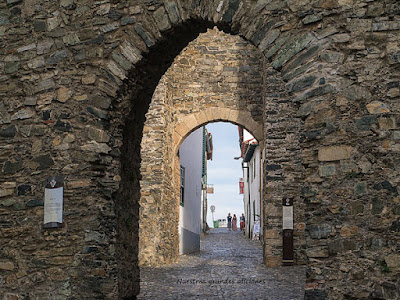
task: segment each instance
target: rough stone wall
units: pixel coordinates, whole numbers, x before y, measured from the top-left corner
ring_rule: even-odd
[[[308,257],[307,298],[336,299],[398,299],[399,281],[399,129],[399,65],[400,61],[399,22],[400,7],[396,0],[361,1],[357,0],[295,0],[157,1],[140,0],[124,1],[73,1],[6,0],[0,3],[0,150],[0,281],[2,285],[0,296],[6,299],[25,296],[66,298],[73,294],[76,298],[123,298],[137,294],[139,273],[137,269],[140,162],[140,144],[145,114],[156,85],[179,52],[201,32],[217,24],[221,29],[240,35],[258,48],[284,80],[288,99],[280,101],[291,110],[297,108],[298,122],[291,113],[281,118],[300,123],[298,141],[301,152],[301,166],[304,170],[297,197],[305,206],[306,240],[305,251]],[[42,230],[43,210],[43,178],[54,173],[66,176],[64,227],[58,230]],[[268,170],[269,174],[280,173],[289,183],[292,172],[289,163],[280,170]],[[276,186],[269,190],[278,208],[280,190]],[[296,140],[293,149],[286,152],[296,154]],[[287,140],[292,140],[289,128]],[[282,125],[280,140],[285,130]]]
[[[285,84],[279,73],[271,67],[267,67],[264,73],[264,88],[263,92],[264,98],[264,133],[263,154],[264,158],[263,173],[264,223],[264,261],[268,267],[282,266],[282,220],[282,197],[293,198],[294,238],[294,264],[306,264],[305,250],[305,228],[304,203],[299,194],[301,188],[304,170],[301,161],[301,152],[299,140],[299,134],[301,130],[301,121],[296,115],[297,110],[285,88]]]
[[[282,69],[283,78],[290,81],[286,88],[293,92],[304,90],[293,99],[300,105],[297,114],[303,121],[303,129],[300,139],[304,177],[301,193],[306,209],[306,226],[307,238],[306,249],[309,265],[307,292],[309,298],[347,299],[360,298],[396,299],[399,295],[398,264],[399,260],[398,197],[398,151],[396,147],[399,100],[398,84],[399,68],[398,18],[395,13],[399,11],[398,4],[388,1],[374,1],[367,3],[359,2],[335,18],[326,18],[313,24],[319,42],[292,62]],[[293,76],[306,66],[308,70],[305,76],[292,80]],[[302,20],[320,17],[315,13]]]
[[[171,72],[167,72],[169,84],[168,95],[172,98],[174,111],[174,120],[177,124],[186,116],[211,107],[249,111],[255,121],[261,121],[263,108],[262,95],[262,59],[258,50],[252,45],[240,37],[227,34],[215,28],[206,33],[200,34],[198,38],[189,44],[176,59],[171,67]]]
[[[141,146],[141,173],[142,177],[141,184],[140,216],[139,231],[139,261],[140,265],[147,265],[152,263],[158,265],[169,263],[176,258],[176,254],[173,247],[165,247],[162,243],[172,242],[172,246],[176,246],[176,242],[177,236],[173,235],[172,230],[168,226],[171,217],[166,212],[174,211],[175,197],[171,180],[172,176],[170,164],[172,163],[171,154],[173,150],[172,136],[169,134],[172,120],[171,106],[168,103],[167,93],[166,76],[164,76],[158,85],[152,99],[146,118]],[[166,242],[161,236],[166,229],[170,234]]]

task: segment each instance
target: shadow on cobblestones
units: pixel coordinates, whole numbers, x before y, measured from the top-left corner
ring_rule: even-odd
[[[267,268],[263,265],[262,256],[262,250],[260,242],[247,239],[239,232],[229,231],[225,228],[211,229],[210,233],[201,239],[201,252],[190,255],[182,255],[176,264],[154,268],[141,268],[141,292],[137,299],[256,299],[279,300],[297,300],[304,298],[305,267],[300,266],[290,267]]]

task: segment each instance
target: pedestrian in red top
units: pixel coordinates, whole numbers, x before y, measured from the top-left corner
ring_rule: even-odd
[[[245,225],[245,217],[243,212],[242,215],[240,218],[240,230],[243,231],[244,231]]]

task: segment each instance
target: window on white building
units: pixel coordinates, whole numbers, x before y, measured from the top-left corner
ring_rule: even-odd
[[[253,182],[254,178],[253,173],[254,167],[254,163],[253,159],[250,163],[251,168],[250,173],[251,182]]]
[[[254,157],[253,162],[253,179],[257,178],[256,177],[256,160]]]

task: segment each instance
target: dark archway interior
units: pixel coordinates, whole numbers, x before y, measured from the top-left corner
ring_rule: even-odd
[[[173,28],[165,34],[163,40],[151,49],[135,67],[130,73],[119,97],[127,97],[131,102],[131,109],[128,116],[125,120],[125,126],[123,130],[123,144],[121,148],[121,182],[119,190],[115,196],[115,205],[118,222],[118,242],[117,246],[119,294],[121,299],[134,299],[139,292],[140,284],[140,273],[138,263],[139,225],[139,210],[140,188],[139,181],[141,177],[140,172],[141,157],[140,152],[145,116],[152,98],[154,91],[162,76],[170,66],[177,55],[193,40],[201,33],[215,25],[210,22],[193,21]]]

